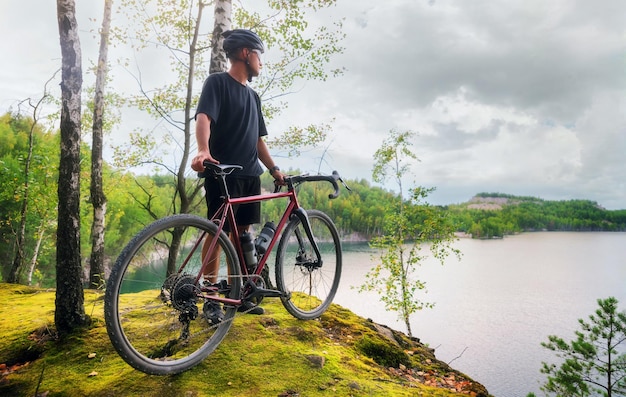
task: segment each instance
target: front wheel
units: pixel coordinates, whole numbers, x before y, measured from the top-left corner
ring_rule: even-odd
[[[330,305],[337,291],[341,275],[342,259],[341,244],[337,230],[331,219],[323,212],[310,209],[307,213],[313,237],[321,254],[321,261],[319,261],[300,218],[295,217],[288,223],[282,236],[277,250],[276,265],[276,281],[278,289],[286,294],[281,299],[286,310],[295,317],[304,320],[314,319],[320,316]]]
[[[161,219],[149,225],[135,236],[131,242],[123,249],[112,270],[106,286],[104,308],[107,330],[113,346],[124,360],[134,368],[149,374],[161,375],[178,373],[197,365],[217,347],[230,328],[236,310],[233,306],[226,308],[222,322],[213,325],[203,307],[209,304],[202,296],[203,278],[199,275],[202,262],[202,248],[207,239],[217,239],[220,254],[211,256],[217,265],[208,267],[214,274],[205,275],[220,282],[219,295],[239,299],[241,286],[239,263],[233,245],[223,232],[217,235],[217,226],[209,220],[188,214],[180,214]]]

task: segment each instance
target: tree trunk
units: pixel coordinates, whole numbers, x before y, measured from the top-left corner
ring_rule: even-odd
[[[25,257],[26,235],[26,225],[28,210],[28,204],[30,189],[29,181],[30,177],[30,169],[32,158],[34,142],[33,139],[34,132],[37,121],[37,114],[38,106],[36,106],[33,113],[33,122],[29,130],[28,147],[28,151],[24,166],[24,184],[22,201],[20,213],[20,222],[18,230],[16,234],[15,251],[15,255],[7,280],[10,283],[19,283],[19,273],[24,263]]]
[[[32,284],[32,279],[34,271],[36,267],[38,256],[45,233],[45,224],[46,220],[42,218],[37,234],[37,240],[31,260],[27,276],[27,283],[30,287]]]
[[[19,272],[22,267],[24,260],[25,234],[26,228],[26,218],[28,203],[28,180],[26,179],[24,186],[24,195],[20,212],[20,222],[18,230],[16,234],[15,247],[15,253],[7,279],[7,283],[19,283]],[[30,162],[30,154],[32,151],[32,146],[30,147],[27,164]],[[26,165],[25,168],[25,175],[28,179],[28,165]]]
[[[180,213],[188,213],[191,205],[191,198],[187,191],[186,180],[185,176],[187,169],[191,143],[193,135],[191,129],[191,110],[193,107],[193,94],[195,73],[196,55],[202,15],[205,4],[201,0],[198,5],[198,11],[195,23],[192,40],[189,47],[189,71],[187,77],[187,89],[185,101],[185,107],[184,142],[183,155],[180,162],[177,173],[177,190],[180,200]]]
[[[211,44],[212,48],[211,55],[211,59],[209,73],[223,72],[227,70],[227,59],[222,47],[223,41],[222,33],[231,29],[232,0],[215,0],[214,17],[214,27]]]
[[[103,190],[102,165],[103,137],[104,95],[106,82],[108,46],[112,4],[113,0],[105,0],[105,5],[102,25],[98,64],[97,69],[93,116],[91,174],[91,183],[90,187],[91,203],[93,207],[93,220],[91,232],[91,237],[90,274],[89,288],[98,288],[104,280],[104,251],[105,231],[106,197]]]
[[[80,148],[81,116],[81,95],[82,81],[81,52],[75,10],[74,0],[57,0],[57,13],[62,59],[61,103],[60,129],[61,137],[58,188],[58,213],[56,267],[57,278],[56,283],[57,287],[55,305],[55,322],[57,330],[61,335],[69,333],[87,323],[84,307],[84,296],[81,275],[80,234]]]
[[[29,200],[31,193],[30,183],[32,162],[34,145],[34,136],[35,130],[38,124],[40,109],[49,96],[48,89],[48,85],[54,78],[54,76],[45,83],[43,95],[34,105],[30,98],[27,100],[32,110],[32,123],[29,130],[27,156],[24,165],[24,182],[22,202],[20,213],[20,222],[18,228],[14,245],[15,249],[15,255],[7,277],[7,282],[12,283],[20,283],[20,272],[25,264],[26,230],[26,224],[29,211]]]
[[[177,191],[180,201],[180,213],[189,213],[191,204],[191,198],[187,191],[185,174],[189,156],[192,138],[191,125],[191,113],[193,97],[193,85],[195,74],[195,58],[197,50],[197,45],[199,36],[203,10],[205,3],[200,1],[198,7],[198,11],[195,23],[192,41],[189,48],[189,74],[188,72],[185,112],[184,139],[184,148],[177,174]],[[172,274],[176,271],[174,262],[178,255],[180,249],[182,234],[182,230],[175,230],[172,236],[172,241],[169,250],[167,273],[168,275]]]

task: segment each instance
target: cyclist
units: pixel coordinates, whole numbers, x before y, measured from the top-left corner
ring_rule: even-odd
[[[260,193],[260,176],[263,171],[259,161],[266,167],[277,183],[282,184],[285,176],[275,164],[263,139],[267,132],[261,109],[261,102],[259,96],[247,83],[259,74],[262,66],[261,55],[264,51],[264,46],[259,36],[250,30],[234,29],[223,33],[223,48],[230,63],[230,69],[226,72],[211,74],[205,81],[197,107],[195,118],[196,122],[196,136],[198,151],[191,164],[192,169],[200,172],[204,170],[203,163],[206,159],[211,163],[238,164],[244,168],[234,172],[227,177],[227,186],[231,197],[243,197]],[[235,206],[238,234],[248,231],[249,225],[260,222],[260,202]],[[204,184],[209,218],[219,209],[222,201],[220,187],[215,179],[207,177]],[[207,301],[203,310],[208,321],[215,324],[222,321],[224,314],[219,302]],[[211,260],[205,278],[212,283],[217,282],[217,260]],[[264,310],[250,302],[246,302],[238,310],[254,314],[263,314]],[[220,252],[215,252],[216,259]],[[205,253],[208,246],[205,242]]]

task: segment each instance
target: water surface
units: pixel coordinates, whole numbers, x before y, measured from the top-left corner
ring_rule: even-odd
[[[578,233],[542,232],[517,235],[498,240],[481,240],[461,239],[454,245],[464,253],[460,262],[451,257],[443,267],[430,258],[420,269],[421,279],[427,282],[428,292],[421,299],[437,303],[435,308],[422,311],[412,316],[411,325],[414,335],[435,349],[437,357],[482,383],[496,397],[526,396],[531,391],[540,396],[539,386],[545,379],[540,370],[542,361],[551,361],[554,356],[540,345],[551,333],[570,340],[580,318],[586,318],[597,309],[597,299],[613,296],[619,300],[621,309],[626,311],[626,233]],[[359,293],[352,287],[360,285],[372,263],[372,252],[364,245],[345,244],[342,280],[335,302],[363,316],[401,331],[407,330],[394,312],[387,312],[375,293]]]

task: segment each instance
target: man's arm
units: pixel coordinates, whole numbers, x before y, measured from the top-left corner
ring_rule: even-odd
[[[206,160],[217,164],[220,162],[211,156],[209,145],[209,141],[211,130],[211,120],[209,116],[203,113],[198,113],[196,117],[196,127],[197,155],[192,159],[191,168],[196,171],[200,172],[204,170],[203,162]]]
[[[275,164],[264,140],[260,137],[257,144],[257,148],[259,159],[270,171],[270,173],[279,184],[283,184],[285,176]]]

